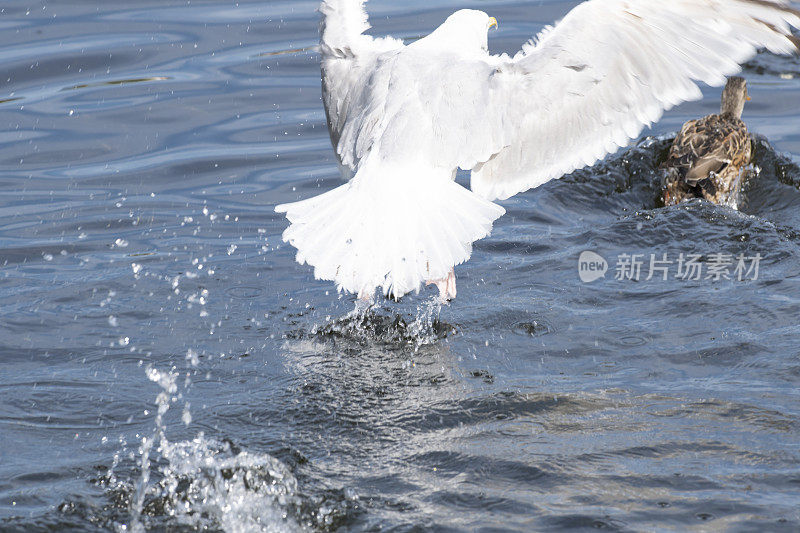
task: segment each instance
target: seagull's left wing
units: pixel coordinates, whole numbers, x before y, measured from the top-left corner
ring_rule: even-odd
[[[472,170],[472,189],[488,199],[504,199],[601,159],[639,135],[643,127],[659,119],[664,111],[684,101],[702,97],[696,81],[719,86],[761,47],[782,55],[796,51],[799,41],[791,35],[790,26],[800,27],[800,15],[781,0],[591,0],[577,6],[555,27],[544,30],[536,44],[527,44],[517,56],[500,64],[489,79],[490,90],[504,102],[494,111],[510,141],[506,147]]]
[[[364,5],[367,0],[323,0],[320,6],[322,17],[320,29],[320,41],[323,100],[328,121],[331,138],[334,148],[338,148],[339,140],[346,123],[354,112],[349,107],[358,100],[366,85],[368,76],[374,71],[379,55],[403,47],[402,41],[390,37],[376,38],[364,34],[370,27]],[[350,169],[354,170],[352,163],[345,163]]]

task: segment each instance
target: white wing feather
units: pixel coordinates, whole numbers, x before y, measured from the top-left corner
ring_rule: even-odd
[[[471,189],[487,199],[503,199],[600,160],[639,135],[644,126],[657,121],[665,110],[685,101],[702,97],[696,81],[719,86],[761,47],[782,55],[796,51],[797,39],[791,36],[789,25],[800,28],[800,16],[778,0],[590,0],[574,8],[557,26],[541,33],[537,44],[527,44],[518,55],[496,69],[489,82],[493,91],[502,95],[503,105],[495,112],[512,141],[488,161],[473,168]],[[480,136],[486,125],[471,133]]]
[[[364,8],[365,0],[324,0],[321,4],[322,21],[320,29],[322,62],[321,60],[323,101],[329,125],[331,140],[336,149],[339,144],[339,138],[348,118],[354,112],[350,109],[358,101],[370,74],[375,71],[377,58],[383,53],[404,47],[402,41],[388,37],[377,39],[362,33],[370,28],[367,14]],[[345,164],[343,170],[356,170],[352,164]]]
[[[505,198],[593,162],[622,146],[670,107],[701,95],[695,81],[719,85],[761,46],[783,54],[794,50],[788,25],[800,26],[800,18],[777,0],[590,0],[578,6],[558,25],[513,58],[489,55],[486,49],[487,14],[470,10],[459,11],[429,36],[407,46],[392,38],[374,39],[362,33],[369,27],[362,0],[324,0],[321,47],[324,102],[334,146],[346,176],[349,168],[356,176],[348,183],[315,198],[275,207],[277,212],[285,212],[291,223],[283,237],[298,249],[297,261],[314,265],[317,278],[334,280],[339,288],[369,298],[377,286],[397,297],[419,288],[422,283],[448,278],[454,266],[470,258],[473,241],[485,237],[504,209],[482,198]],[[454,182],[456,168],[472,169],[472,193]]]

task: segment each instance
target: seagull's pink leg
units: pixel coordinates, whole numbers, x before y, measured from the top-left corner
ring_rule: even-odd
[[[454,299],[457,295],[456,282],[456,278],[454,270],[452,268],[447,278],[447,299],[450,300]]]
[[[453,268],[445,279],[427,281],[426,285],[435,284],[439,291],[439,297],[442,302],[446,302],[455,298],[457,294],[456,285],[456,278]]]
[[[369,289],[363,289],[359,292],[357,297],[359,303],[368,307],[374,303],[374,294],[375,288]]]

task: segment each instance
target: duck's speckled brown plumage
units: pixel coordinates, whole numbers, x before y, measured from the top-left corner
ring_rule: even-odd
[[[752,159],[752,143],[745,123],[733,113],[721,113],[690,121],[685,124],[673,143],[668,158],[662,167],[666,170],[662,198],[665,205],[674,205],[689,198],[704,198],[711,202],[736,207],[742,183]],[[746,98],[746,92],[742,92],[742,99]]]

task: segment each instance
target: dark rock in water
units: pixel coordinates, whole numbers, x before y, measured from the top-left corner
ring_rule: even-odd
[[[379,344],[393,348],[412,347],[437,341],[456,334],[458,330],[453,326],[434,318],[430,320],[419,319],[409,322],[407,318],[396,314],[387,314],[369,310],[364,312],[354,313],[331,321],[321,326],[316,326],[308,333],[300,336],[309,336],[319,339],[343,340],[360,344]]]

